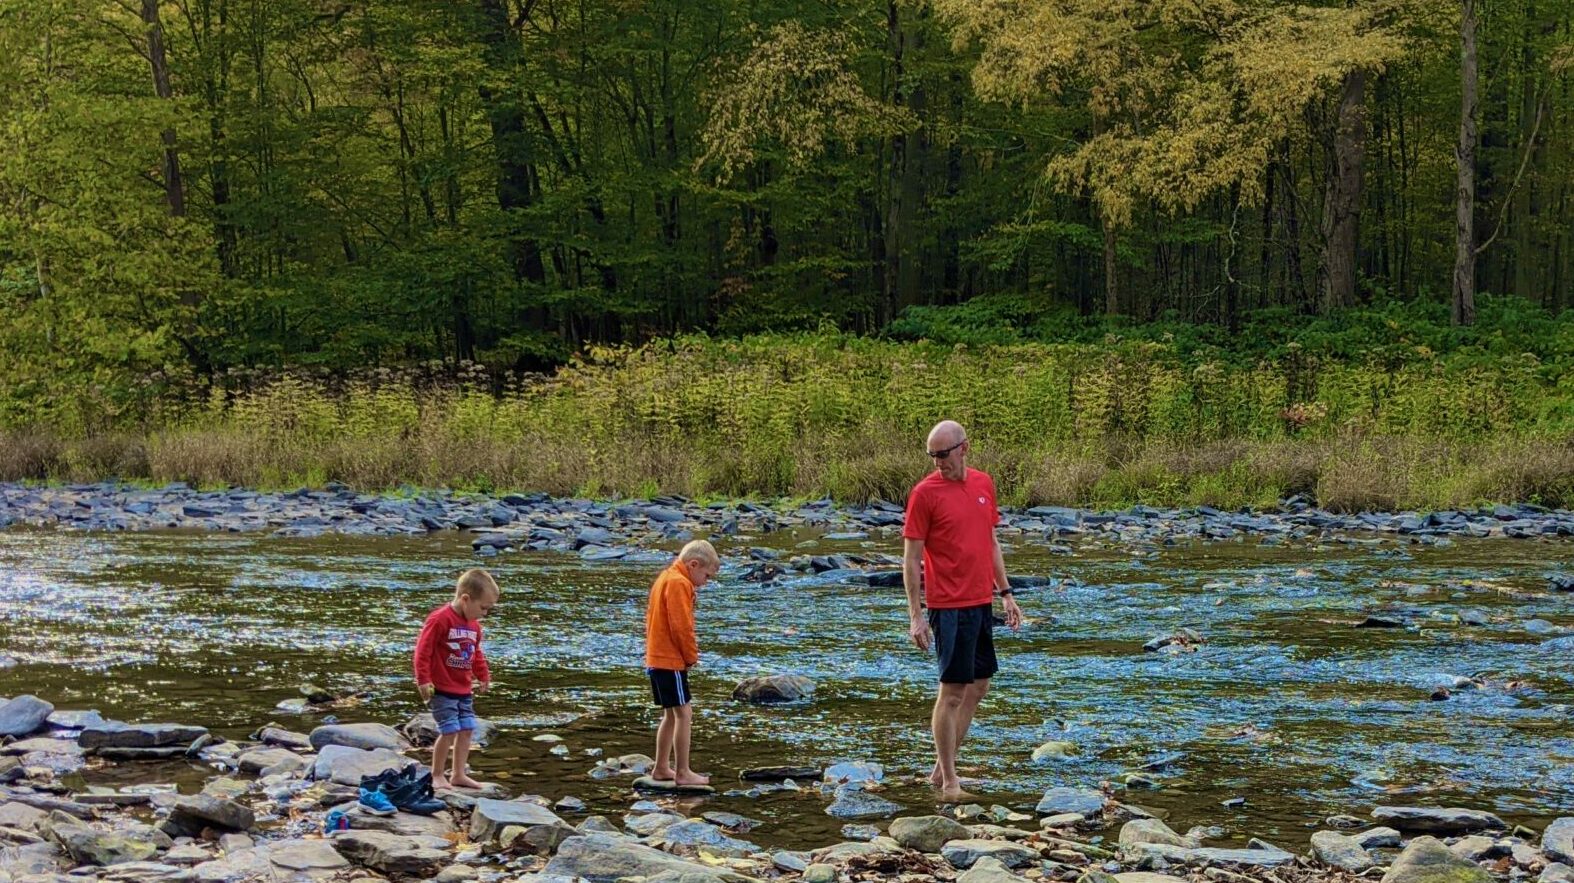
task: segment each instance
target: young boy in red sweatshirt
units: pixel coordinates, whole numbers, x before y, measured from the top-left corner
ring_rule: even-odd
[[[650,591],[646,613],[646,643],[645,666],[651,681],[654,702],[664,710],[657,732],[655,764],[650,776],[659,781],[672,781],[679,785],[706,785],[710,778],[691,770],[689,757],[691,736],[692,710],[687,673],[699,661],[694,613],[696,589],[703,586],[720,571],[719,557],[710,542],[697,540],[685,544],[676,560],[657,577]]]
[[[491,575],[482,569],[469,569],[459,577],[453,599],[428,615],[417,641],[413,656],[414,675],[422,700],[428,702],[440,734],[433,748],[432,779],[434,791],[457,787],[479,789],[483,784],[467,776],[467,761],[473,733],[477,725],[472,694],[486,691],[490,685],[490,672],[481,648],[481,621],[499,601],[500,589]],[[451,772],[444,775],[450,749],[453,754]]]

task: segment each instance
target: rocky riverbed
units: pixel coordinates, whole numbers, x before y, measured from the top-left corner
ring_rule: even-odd
[[[1047,790],[1031,813],[977,804],[947,805],[939,813],[910,815],[883,797],[885,772],[876,762],[848,762],[821,769],[745,771],[746,785],[794,791],[848,821],[841,840],[804,850],[767,850],[748,839],[760,822],[735,813],[707,811],[706,798],[640,793],[631,784],[652,762],[640,754],[598,759],[593,769],[629,781],[620,815],[587,815],[585,803],[573,794],[521,794],[500,787],[444,793],[447,808],[432,815],[372,815],[358,808],[356,785],[366,776],[416,763],[433,729],[420,715],[397,727],[376,723],[319,726],[308,733],[264,726],[243,740],[223,740],[197,724],[110,722],[94,711],[63,711],[34,696],[0,700],[0,881],[7,883],[227,883],[238,881],[430,879],[450,883],[466,881],[736,883],[746,880],[1004,883],[1020,880],[1134,883],[1381,880],[1385,883],[1469,883],[1504,880],[1574,883],[1574,817],[1559,818],[1540,831],[1510,826],[1493,813],[1474,809],[1383,805],[1364,815],[1331,815],[1303,853],[1255,838],[1244,849],[1208,846],[1218,833],[1199,826],[1182,833],[1105,790],[1058,787]],[[212,772],[190,793],[133,770],[172,756],[200,761]],[[60,771],[87,764],[123,766],[136,784],[78,790],[61,783]]]
[[[1259,514],[1137,508],[1112,514],[1046,507],[1007,512],[1001,536],[1031,622],[998,638],[1007,666],[976,725],[968,756],[977,804],[940,807],[919,783],[933,664],[905,646],[897,558],[902,511],[895,504],[624,502],[434,493],[363,495],[342,488],[275,494],[109,485],[0,488],[0,694],[13,695],[0,748],[0,882],[32,872],[120,880],[435,876],[511,880],[530,874],[711,883],[724,878],[1008,882],[1018,879],[1275,881],[1379,879],[1393,867],[1396,880],[1563,879],[1555,861],[1574,799],[1574,579],[1567,576],[1571,513],[1520,506],[1447,513],[1327,514],[1294,499]],[[322,823],[364,773],[422,758],[405,667],[414,630],[460,568],[479,562],[499,573],[506,593],[487,639],[502,684],[481,703],[498,727],[476,770],[499,791],[453,797],[446,816],[351,817],[351,829],[322,838]],[[638,657],[643,590],[680,542],[712,537],[727,559],[722,578],[702,596],[698,750],[718,779],[716,796],[681,800],[633,792],[652,727]],[[101,713],[56,711],[19,693]],[[107,842],[109,867],[79,857]],[[180,722],[109,726],[103,719]]]

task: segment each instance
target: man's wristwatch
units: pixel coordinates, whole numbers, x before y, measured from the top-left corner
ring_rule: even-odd
[[[999,594],[1003,598],[1014,595],[1014,590],[1010,588],[1007,588],[1000,590]]]

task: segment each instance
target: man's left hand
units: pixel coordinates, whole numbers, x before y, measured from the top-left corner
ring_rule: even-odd
[[[1019,629],[1023,619],[1021,610],[1012,595],[1006,595],[1001,598],[1006,625],[1013,630]]]

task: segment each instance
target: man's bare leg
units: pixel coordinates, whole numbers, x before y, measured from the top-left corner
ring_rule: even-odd
[[[964,688],[961,702],[953,721],[955,729],[952,744],[951,760],[953,771],[959,756],[959,749],[964,742],[977,708],[981,701],[988,692],[990,681],[987,677],[965,685],[950,685]],[[937,760],[929,779],[934,786],[943,788],[944,781],[937,741]],[[960,778],[959,773],[955,778],[959,786]]]
[[[936,765],[939,781],[934,783],[940,790],[943,799],[952,800],[963,799],[968,796],[961,788],[956,766],[961,719],[969,685],[941,683],[931,720],[936,749]]]

